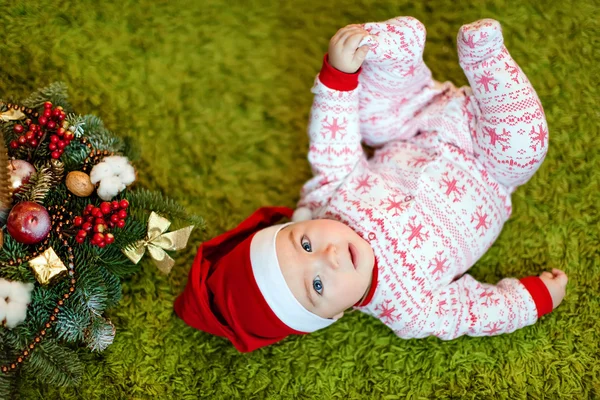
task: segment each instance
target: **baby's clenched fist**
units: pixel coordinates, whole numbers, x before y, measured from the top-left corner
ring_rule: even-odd
[[[553,304],[553,309],[555,309],[562,301],[565,296],[566,292],[566,287],[568,280],[567,275],[562,271],[557,269],[553,269],[552,272],[544,272],[540,275],[540,279],[544,282],[552,298]]]
[[[331,38],[328,53],[329,64],[341,72],[348,73],[355,73],[361,66],[369,50],[369,45],[358,46],[360,42],[370,34],[359,25],[349,25],[342,28]]]

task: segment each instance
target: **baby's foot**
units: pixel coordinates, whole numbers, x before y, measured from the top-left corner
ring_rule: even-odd
[[[457,41],[460,65],[465,66],[472,65],[482,61],[501,52],[503,48],[503,40],[501,24],[497,21],[492,19],[483,19],[467,25],[463,25],[460,29],[458,34]]]

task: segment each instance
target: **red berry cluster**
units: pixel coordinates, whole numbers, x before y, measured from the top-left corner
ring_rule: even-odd
[[[13,128],[15,132],[20,135],[17,140],[13,140],[10,144],[11,149],[16,149],[22,146],[28,145],[31,147],[37,147],[45,132],[42,128],[46,128],[47,131],[56,133],[50,135],[50,142],[48,146],[51,152],[51,157],[55,159],[60,158],[66,146],[71,142],[74,137],[73,133],[64,127],[66,123],[62,123],[66,117],[66,114],[60,106],[52,108],[52,102],[44,102],[44,112],[38,117],[38,124],[34,124],[30,119],[26,119],[27,132],[25,132],[25,126],[17,123]]]
[[[91,237],[90,243],[102,248],[114,242],[114,235],[106,230],[109,228],[123,228],[125,225],[125,220],[127,216],[127,209],[129,202],[125,199],[119,201],[105,202],[101,203],[100,207],[96,207],[92,204],[88,204],[84,210],[83,215],[75,217],[73,221],[73,225],[80,228],[76,236],[76,241],[81,244],[85,241],[86,237]]]

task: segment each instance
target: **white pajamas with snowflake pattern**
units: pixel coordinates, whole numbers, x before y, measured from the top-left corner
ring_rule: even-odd
[[[402,17],[390,21],[364,25],[372,36],[367,42],[372,47],[359,75],[360,84],[355,88],[344,87],[349,76],[333,69],[326,63],[312,90],[315,95],[309,126],[310,146],[308,158],[315,176],[304,185],[298,206],[310,208],[314,218],[330,218],[346,223],[371,244],[377,261],[377,286],[370,302],[359,310],[378,318],[400,337],[413,338],[435,335],[443,339],[452,339],[462,335],[480,336],[506,333],[534,323],[540,315],[540,295],[524,282],[507,277],[495,285],[480,283],[465,273],[494,243],[511,212],[511,193],[533,175],[544,159],[548,147],[547,127],[542,106],[532,86],[504,46],[499,23],[485,19],[461,28],[458,41],[460,62],[472,88],[458,89],[448,83],[435,82],[422,59],[425,37],[423,25],[412,17]],[[367,159],[361,146],[361,141],[377,148],[372,158]]]

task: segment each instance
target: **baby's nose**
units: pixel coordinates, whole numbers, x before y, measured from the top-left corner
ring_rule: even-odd
[[[328,264],[333,268],[335,269],[339,267],[338,259],[337,254],[337,249],[335,245],[331,244],[329,244],[326,249],[326,255],[328,260]]]

